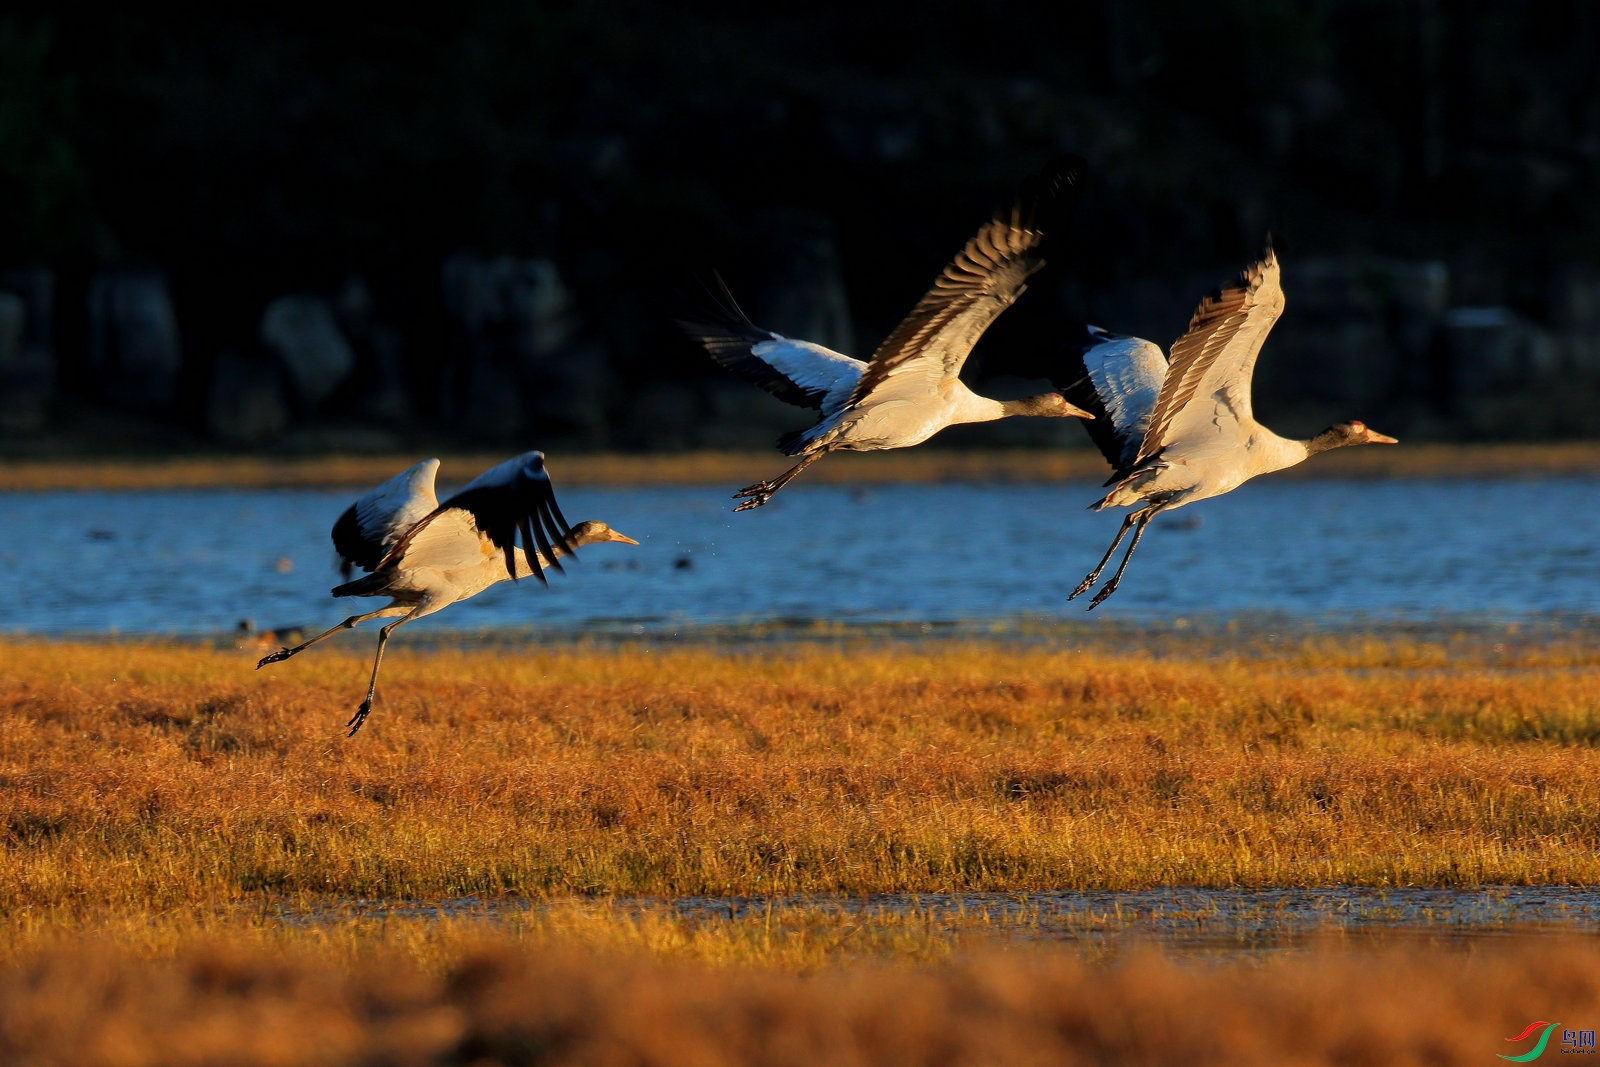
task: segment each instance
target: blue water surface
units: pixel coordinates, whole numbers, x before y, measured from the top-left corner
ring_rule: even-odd
[[[1069,604],[1065,597],[1109,544],[1121,515],[1084,510],[1100,494],[1092,483],[994,485],[792,486],[765,508],[735,515],[723,487],[595,489],[557,487],[570,520],[600,518],[643,543],[593,546],[545,591],[536,582],[504,583],[418,626],[477,631],[506,627],[669,627],[785,621],[894,622],[1080,618],[1087,596]],[[1120,591],[1091,617],[1132,621],[1270,613],[1318,623],[1459,618],[1505,621],[1600,610],[1600,481],[1576,477],[1520,480],[1265,480],[1160,518],[1142,543]],[[355,494],[345,491],[14,492],[0,496],[1,631],[27,633],[215,634],[246,618],[263,627],[325,625],[376,602],[331,599],[327,590],[337,582],[328,530]]]

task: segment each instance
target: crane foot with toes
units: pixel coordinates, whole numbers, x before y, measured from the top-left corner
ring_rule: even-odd
[[[1087,610],[1092,610],[1106,600],[1117,588],[1117,583],[1111,582],[1104,587],[1091,599]]]
[[[747,510],[762,506],[770,500],[777,487],[769,482],[763,481],[744,488],[734,495],[733,499],[741,499],[745,501],[735,508],[735,512]]]
[[[257,671],[268,664],[284,661],[294,655],[297,649],[291,649],[286,647],[276,652],[271,653],[261,659],[256,666]]]
[[[362,702],[353,716],[346,724],[348,730],[347,737],[353,737],[361,728],[370,713],[373,701],[369,698]]]

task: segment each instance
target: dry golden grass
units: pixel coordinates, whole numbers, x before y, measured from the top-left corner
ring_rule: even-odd
[[[365,685],[368,643],[312,653],[259,673],[241,654],[164,644],[0,643],[0,914],[12,920],[219,906],[268,896],[434,900],[469,895],[688,895],[1210,885],[1590,883],[1600,882],[1600,661],[1580,645],[1494,648],[1462,643],[1322,639],[1235,656],[1195,651],[1163,657],[954,643],[897,648],[762,646],[734,654],[707,648],[514,648],[468,652],[392,647],[374,719],[351,741],[339,729]]]
[[[1069,952],[994,951],[991,916],[915,907],[864,914],[801,906],[718,919],[561,893],[657,894],[1320,882],[1593,882],[1597,860],[1596,656],[1580,640],[1526,642],[1503,632],[1433,641],[1325,637],[1296,642],[1167,640],[1153,656],[948,642],[905,647],[592,648],[432,651],[396,647],[375,720],[351,742],[338,729],[363,684],[367,649],[313,654],[258,674],[243,655],[180,645],[0,642],[0,916],[0,1062],[100,1065],[183,1064],[1486,1063],[1535,1017],[1589,1029],[1600,1016],[1600,956],[1591,937],[1355,953],[1328,948],[1262,961],[1182,965],[1137,951],[1097,965]],[[509,892],[552,898],[529,908],[446,915],[375,911],[351,899],[428,900]],[[999,921],[1026,935],[1027,913]]]
[[[0,460],[0,490],[321,487],[374,485],[416,461],[418,453],[399,455],[267,456],[185,455],[154,459]],[[1330,453],[1278,477],[1388,477],[1594,475],[1600,472],[1600,442],[1575,442],[1554,444],[1412,445],[1396,448],[1361,448]],[[806,472],[807,483],[825,483],[1101,480],[1108,469],[1093,449],[963,451],[932,448],[861,454],[840,454]],[[703,452],[672,454],[562,454],[551,457],[558,485],[741,485],[782,471],[784,458],[772,452]],[[447,455],[443,475],[455,484],[506,458],[499,453]]]
[[[400,902],[387,907],[361,902],[332,903],[315,897],[265,898],[228,907],[76,914],[30,908],[11,916],[0,942],[0,966],[34,957],[41,951],[93,943],[151,959],[176,958],[200,945],[225,944],[236,950],[320,958],[327,966],[357,966],[376,958],[400,958],[431,973],[441,973],[465,952],[488,940],[525,950],[583,952],[671,959],[719,967],[759,967],[805,973],[844,962],[867,960],[923,963],[948,960],[959,952],[1036,942],[1043,938],[1071,940],[1084,958],[1107,958],[1119,950],[1115,937],[1082,938],[1082,934],[1125,929],[1105,915],[1084,915],[1044,928],[1037,909],[955,908],[918,903],[847,910],[832,902],[765,901],[733,914],[721,907],[682,912],[668,903],[577,898],[509,902]],[[1374,928],[1361,942],[1379,944],[1392,932]],[[1228,949],[1228,944],[1207,943],[1206,951]]]
[[[262,1065],[628,1064],[683,1065],[947,1064],[1432,1065],[1493,1063],[1496,1053],[1525,1051],[1533,1042],[1506,1043],[1533,1019],[1558,1022],[1547,1056],[1557,1057],[1562,1028],[1594,1029],[1600,1017],[1600,959],[1591,942],[1534,941],[1475,952],[1316,953],[1251,964],[1185,966],[1148,954],[1097,967],[1059,954],[990,955],[920,969],[856,965],[799,976],[758,969],[711,970],[686,964],[485,944],[461,952],[436,973],[390,955],[335,968],[320,957],[222,945],[187,949],[172,961],[149,961],[94,946],[56,947],[0,965],[0,1061],[88,1067],[221,1064]]]

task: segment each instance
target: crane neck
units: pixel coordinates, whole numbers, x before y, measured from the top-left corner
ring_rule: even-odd
[[[993,421],[1003,418],[1008,414],[1003,403],[974,393],[963,383],[955,381],[956,392],[956,402],[948,424],[963,424]]]
[[[1248,449],[1249,461],[1253,476],[1285,469],[1303,462],[1310,454],[1308,441],[1283,437],[1258,424],[1250,438]]]
[[[1046,393],[1014,400],[1000,401],[982,396],[970,390],[964,383],[957,380],[953,383],[956,390],[956,402],[950,424],[961,424],[993,421],[1014,416],[1059,416],[1064,414],[1061,398],[1058,394]]]

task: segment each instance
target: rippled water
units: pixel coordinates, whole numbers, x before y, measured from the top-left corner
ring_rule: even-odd
[[[734,515],[724,487],[559,490],[569,519],[601,518],[643,542],[641,546],[595,545],[545,592],[535,582],[505,583],[429,619],[423,627],[479,630],[513,626],[664,626],[823,619],[849,622],[1080,618],[1087,596],[1069,605],[1064,599],[1113,537],[1119,515],[1084,511],[1098,487],[1087,484],[836,487],[796,485],[759,511]],[[1511,620],[1594,613],[1600,608],[1600,481],[1552,478],[1523,480],[1265,481],[1159,519],[1141,546],[1121,590],[1092,616],[1133,620],[1271,613],[1319,622],[1461,618]],[[347,491],[186,491],[182,492],[63,492],[0,495],[0,571],[9,591],[0,601],[0,632],[216,634],[247,618],[264,627],[331,624],[365,601],[335,601],[329,526],[353,496]]]
[[[954,894],[877,894],[858,896],[627,898],[599,902],[624,916],[662,913],[697,924],[772,919],[780,923],[809,912],[871,923],[874,917],[917,915],[933,922],[981,923],[991,939],[1063,943],[1094,951],[1127,944],[1154,944],[1179,953],[1229,953],[1292,949],[1332,937],[1356,944],[1409,937],[1466,945],[1489,938],[1540,933],[1595,936],[1600,928],[1600,892],[1584,887],[1371,888],[1333,886],[1313,888],[1251,889],[1160,888],[1131,891],[970,892]],[[547,905],[537,900],[474,898],[433,901],[352,901],[306,908],[284,905],[275,917],[293,924],[334,923],[354,918],[431,921],[468,918],[503,922]]]

